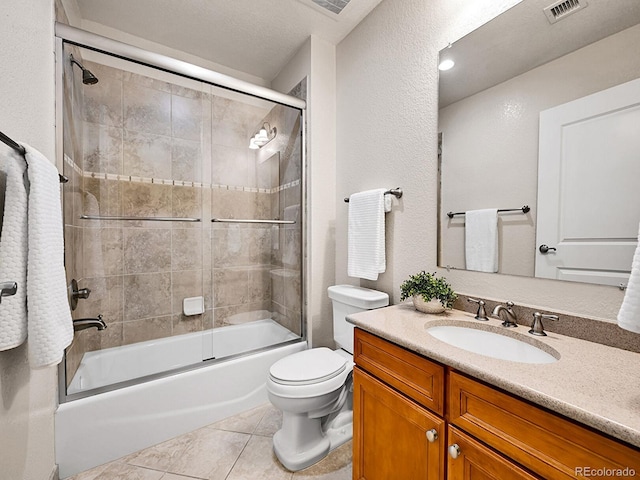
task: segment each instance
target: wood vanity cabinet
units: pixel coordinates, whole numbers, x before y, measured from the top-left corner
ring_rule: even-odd
[[[444,367],[366,332],[356,329],[354,349],[354,359],[356,363],[354,370],[354,435],[353,478],[360,480],[408,480],[412,479],[431,480],[443,480],[445,472],[445,423],[441,415],[444,407]]]
[[[354,446],[353,479],[358,480],[444,480],[554,480],[625,477],[610,472],[626,472],[626,478],[640,478],[640,449],[625,444],[521,399],[478,381],[360,329],[355,328],[354,344]],[[602,469],[609,472],[597,477],[596,471]]]

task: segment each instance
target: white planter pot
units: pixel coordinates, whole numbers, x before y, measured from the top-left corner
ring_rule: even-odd
[[[412,296],[414,306],[417,310],[424,313],[435,314],[441,313],[445,311],[445,308],[439,300],[433,298],[430,302],[425,302],[421,295],[414,295]]]

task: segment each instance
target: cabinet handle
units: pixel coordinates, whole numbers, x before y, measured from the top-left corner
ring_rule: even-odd
[[[430,443],[434,443],[438,438],[438,433],[436,429],[431,429],[426,432],[426,436],[428,440]]]
[[[458,458],[461,454],[460,448],[459,448],[458,444],[454,444],[450,446],[449,447],[449,455],[454,459]]]

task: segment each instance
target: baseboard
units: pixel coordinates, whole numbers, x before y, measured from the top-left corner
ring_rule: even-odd
[[[57,464],[56,464],[49,477],[49,480],[59,480],[59,468]]]

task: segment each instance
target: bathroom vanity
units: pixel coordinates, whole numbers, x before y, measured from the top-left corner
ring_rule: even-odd
[[[408,303],[350,316],[349,320],[356,325],[354,352],[354,479],[509,479],[640,478],[640,354],[551,333],[535,343],[545,345],[559,357],[554,363],[532,364],[501,360],[466,351],[438,340],[427,332],[430,325],[473,325],[473,315],[455,310],[444,315],[427,315],[417,312]],[[528,342],[528,327],[519,326],[515,335]],[[499,321],[482,322],[482,328],[497,328]]]

